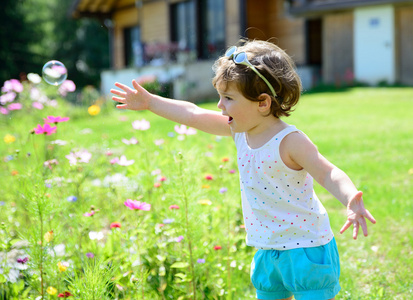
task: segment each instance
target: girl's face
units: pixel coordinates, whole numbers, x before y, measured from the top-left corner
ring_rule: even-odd
[[[259,102],[250,101],[241,94],[237,88],[235,84],[227,83],[225,91],[223,88],[226,86],[222,84],[216,88],[220,96],[220,99],[217,105],[218,108],[221,109],[224,116],[228,116],[228,124],[230,125],[232,132],[244,132],[251,133],[259,126],[262,115],[258,110]]]

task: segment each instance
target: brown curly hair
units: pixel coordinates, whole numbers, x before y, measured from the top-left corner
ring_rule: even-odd
[[[302,89],[301,81],[295,69],[295,64],[289,55],[283,50],[274,44],[266,41],[256,40],[246,40],[242,39],[240,42],[242,46],[237,47],[237,52],[245,52],[249,61],[270,83],[278,96],[274,97],[271,91],[265,82],[251,69],[248,66],[235,64],[232,59],[222,55],[214,64],[213,68],[215,75],[212,81],[215,88],[223,83],[225,88],[228,83],[235,83],[238,89],[244,97],[252,101],[263,101],[258,99],[262,93],[267,93],[272,99],[270,114],[278,118],[282,116],[289,116],[299,99]]]

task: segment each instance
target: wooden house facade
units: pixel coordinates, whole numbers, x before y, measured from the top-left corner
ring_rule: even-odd
[[[75,0],[70,12],[73,17],[95,17],[100,19],[110,31],[111,69],[102,73],[102,90],[107,94],[114,81],[127,82],[142,75],[155,74],[160,80],[173,82],[174,97],[192,100],[217,95],[211,86],[212,71],[211,67],[215,59],[242,37],[271,40],[291,55],[296,63],[305,88],[310,88],[321,81],[335,83],[354,79],[371,83],[386,81],[390,83],[399,82],[413,85],[413,1],[352,0],[151,0]]]

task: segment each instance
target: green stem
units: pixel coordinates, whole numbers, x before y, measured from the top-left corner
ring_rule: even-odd
[[[188,246],[190,257],[190,271],[192,274],[192,283],[193,295],[193,299],[196,300],[196,289],[195,274],[193,258],[192,247],[190,224],[189,220],[188,211],[189,211],[188,206],[188,200],[186,188],[183,178],[182,162],[180,162],[179,165],[181,184],[183,196],[185,207],[185,217],[186,227],[185,231],[188,242]]]

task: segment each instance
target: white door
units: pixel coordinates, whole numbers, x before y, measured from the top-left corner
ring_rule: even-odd
[[[354,16],[354,71],[356,80],[372,84],[376,84],[383,81],[390,83],[394,83],[396,78],[395,61],[395,35],[394,12],[394,7],[390,5],[384,5],[382,6],[374,6],[355,9]]]

